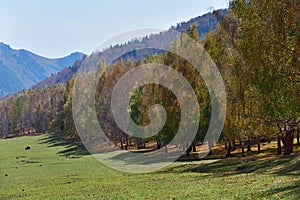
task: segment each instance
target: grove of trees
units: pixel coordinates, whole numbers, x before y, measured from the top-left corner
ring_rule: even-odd
[[[251,145],[255,143],[258,147],[258,154],[261,150],[261,142],[276,140],[278,145],[278,154],[282,154],[282,148],[286,156],[292,154],[295,136],[299,146],[300,121],[300,1],[290,0],[266,1],[254,1],[236,0],[231,2],[229,14],[222,16],[215,10],[214,15],[221,18],[216,30],[209,31],[203,40],[200,40],[196,24],[190,27],[187,32],[182,32],[203,45],[215,62],[222,75],[225,83],[227,95],[227,111],[226,122],[220,140],[224,141],[228,157],[238,144],[242,147],[242,157],[246,151],[251,151]],[[99,83],[96,108],[99,122],[109,138],[122,149],[127,149],[134,144],[138,149],[147,147],[147,143],[156,143],[155,148],[159,149],[165,146],[174,136],[177,131],[180,119],[180,106],[174,94],[163,86],[151,84],[137,89],[131,99],[130,108],[130,115],[135,122],[140,125],[147,125],[149,121],[148,113],[151,105],[160,104],[164,106],[168,114],[168,118],[164,127],[160,133],[148,139],[142,139],[128,136],[117,127],[110,109],[110,98],[114,87],[120,77],[130,70],[142,64],[154,62],[159,63],[172,67],[182,74],[191,84],[196,95],[201,109],[200,114],[201,118],[197,135],[192,144],[179,144],[188,156],[191,151],[196,151],[196,145],[202,143],[209,125],[211,113],[211,104],[209,94],[204,82],[201,77],[190,64],[183,59],[170,53],[163,53],[149,56],[145,59],[136,61],[120,60],[107,70]],[[12,96],[0,102],[0,137],[14,136],[38,133],[59,132],[68,137],[78,137],[72,116],[72,90],[74,83],[74,78],[64,85],[58,85],[36,90],[27,90],[18,95]],[[215,144],[210,144],[211,149]],[[176,42],[172,45],[176,46]]]

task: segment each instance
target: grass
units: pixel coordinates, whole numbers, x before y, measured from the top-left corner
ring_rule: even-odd
[[[209,159],[201,161],[179,161],[159,172],[147,174],[127,174],[107,168],[86,152],[82,146],[62,139],[54,134],[0,140],[0,199],[300,199],[300,160],[297,147],[295,155],[290,157],[272,156],[266,151],[259,156],[251,154],[244,160],[240,160],[238,151],[234,157],[226,159]],[[27,145],[31,145],[31,150],[25,151]]]

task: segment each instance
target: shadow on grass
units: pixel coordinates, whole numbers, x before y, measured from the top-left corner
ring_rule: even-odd
[[[144,153],[139,152],[139,154],[137,151],[133,152],[125,152],[114,156],[110,158],[111,160],[118,161],[122,161],[124,165],[130,165],[133,163],[143,165],[147,165],[161,163],[165,161],[165,162],[171,160],[176,160],[178,157],[179,156],[175,153],[170,153],[164,154],[163,152],[155,153],[151,151],[145,151],[142,150]],[[147,152],[147,155],[144,154]],[[158,159],[161,158],[163,159]]]
[[[231,175],[243,173],[255,173],[253,172],[262,173],[269,173],[287,175],[292,174],[290,175],[300,174],[300,161],[299,157],[295,156],[287,157],[288,158],[280,157],[269,157],[267,154],[265,157],[261,157],[257,159],[255,157],[251,157],[247,159],[243,159],[236,157],[218,160],[218,161],[206,164],[205,162],[201,163],[201,160],[198,165],[191,162],[180,163],[180,165],[176,165],[167,169],[168,172],[173,172],[177,173],[186,172],[212,173],[220,174],[222,176],[227,175]]]
[[[184,162],[186,163],[179,162],[181,164],[170,167],[164,171],[157,173],[167,173],[165,172],[173,173],[192,172],[201,174],[201,177],[213,178],[222,177],[226,177],[230,178],[239,174],[246,173],[268,174],[272,174],[280,180],[283,175],[288,182],[283,182],[277,181],[272,188],[261,188],[263,189],[254,194],[253,199],[261,199],[265,198],[270,199],[300,199],[300,156],[280,157],[276,156],[270,158],[268,154],[264,157],[261,157],[256,160],[251,158],[246,161],[235,157],[226,159],[222,159],[218,161],[206,164],[192,164],[196,162]],[[287,179],[286,177],[291,177]]]
[[[72,156],[70,155],[79,156],[88,155],[90,154],[85,148],[83,144],[77,139],[72,139],[64,138],[61,134],[57,133],[53,133],[55,134],[48,134],[46,138],[40,139],[40,144],[47,144],[48,147],[58,147],[58,146],[66,148],[64,149],[66,150],[59,151],[58,154],[66,156]]]
[[[296,181],[292,181],[288,183],[285,183],[289,185],[282,185],[279,183],[278,182],[278,186],[275,188],[270,189],[264,192],[258,193],[257,196],[259,198],[265,198],[269,196],[278,195],[280,195],[280,198],[283,199],[300,199],[300,183],[299,179]]]

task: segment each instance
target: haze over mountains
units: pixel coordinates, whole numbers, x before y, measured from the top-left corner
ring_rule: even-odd
[[[81,60],[84,54],[77,52],[73,53],[68,56],[62,58],[54,59],[50,59],[43,57],[37,55],[28,51],[22,49],[18,50],[13,49],[8,45],[1,42],[0,47],[0,96],[3,96],[9,93],[16,92],[21,90],[30,88],[33,85],[45,79],[52,74],[55,74],[60,71],[64,68],[72,65],[77,60]]]

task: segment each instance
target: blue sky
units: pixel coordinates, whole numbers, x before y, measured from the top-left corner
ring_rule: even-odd
[[[23,48],[43,56],[50,57],[61,57],[75,51],[83,52],[88,54],[95,49],[98,45],[116,35],[123,32],[141,28],[156,28],[167,29],[172,25],[206,13],[210,11],[212,6],[215,9],[228,7],[228,0],[153,0],[149,1],[135,0],[128,0],[124,1],[120,0],[88,0],[84,1],[72,0],[8,0],[10,1],[2,0],[0,6],[0,41],[8,44],[13,48],[19,49]]]

